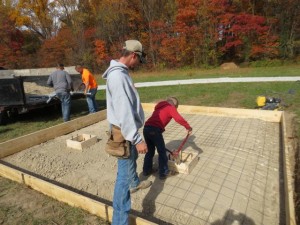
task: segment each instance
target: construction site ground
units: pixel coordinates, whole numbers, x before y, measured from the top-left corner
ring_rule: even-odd
[[[189,114],[183,114],[193,128],[193,133],[183,148],[183,152],[191,149],[200,153],[198,162],[190,174],[178,174],[169,178],[165,181],[161,181],[156,173],[147,178],[141,174],[144,155],[139,155],[137,171],[141,180],[148,179],[154,182],[151,188],[132,193],[132,214],[136,215],[159,224],[198,225],[237,224],[250,225],[285,224],[284,183],[283,174],[281,132],[279,123],[267,122],[259,119],[226,117]],[[111,205],[117,169],[117,163],[116,159],[107,155],[104,150],[105,143],[107,138],[106,133],[109,124],[105,120],[95,124],[59,137],[2,159],[6,162],[41,176],[77,189]],[[167,126],[164,136],[168,149],[176,149],[187,134],[184,128],[173,121]],[[98,136],[98,143],[82,151],[66,147],[66,140],[81,134],[90,134]],[[157,167],[157,155],[155,155],[154,167]],[[151,116],[147,112],[146,117]]]

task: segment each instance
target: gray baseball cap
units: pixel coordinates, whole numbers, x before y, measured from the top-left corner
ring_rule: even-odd
[[[139,55],[140,59],[141,64],[142,63],[146,63],[146,54],[143,50],[142,44],[139,41],[135,40],[126,40],[123,49],[125,49],[129,51],[133,52]]]

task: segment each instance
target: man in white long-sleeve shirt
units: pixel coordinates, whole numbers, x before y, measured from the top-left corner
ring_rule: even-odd
[[[130,157],[126,159],[118,159],[118,169],[117,178],[114,191],[113,204],[113,225],[122,225],[128,224],[129,213],[131,206],[130,194],[138,190],[150,187],[152,182],[146,180],[141,182],[140,181],[137,175],[136,168],[136,161],[139,152],[143,154],[147,152],[147,146],[138,131],[144,125],[144,114],[138,93],[129,74],[129,69],[133,69],[141,63],[145,63],[145,54],[143,50],[142,45],[138,40],[127,40],[124,45],[121,56],[119,60],[112,60],[109,67],[102,76],[103,78],[107,80],[106,87],[107,115],[107,119],[111,126],[115,127],[121,131],[123,137],[130,142]]]

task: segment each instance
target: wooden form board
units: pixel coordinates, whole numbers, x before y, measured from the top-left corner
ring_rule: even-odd
[[[7,178],[26,185],[31,188],[44,194],[60,201],[68,204],[74,207],[78,207],[83,209],[108,221],[112,221],[113,208],[110,206],[100,202],[67,189],[59,186],[38,178],[5,165],[0,163],[0,175]],[[154,225],[155,223],[150,222],[141,218],[130,214],[129,220],[131,225]]]
[[[85,148],[87,148],[93,145],[97,142],[97,136],[93,135],[86,134],[82,134],[77,136],[76,136],[66,140],[67,147],[75,149],[82,150]]]
[[[293,175],[291,172],[291,166],[289,160],[291,149],[291,145],[290,145],[288,140],[286,122],[285,115],[283,112],[283,115],[281,119],[281,127],[282,135],[281,139],[283,139],[282,144],[283,142],[283,166],[285,190],[285,195],[284,200],[285,198],[286,218],[286,224],[289,225],[296,225],[295,211],[294,196],[293,179]]]
[[[199,160],[199,152],[194,150],[190,150],[188,149],[183,152],[182,151],[179,155],[178,163],[177,164],[176,160],[173,160],[171,155],[170,158],[172,158],[168,160],[168,165],[170,170],[180,173],[186,174],[190,174],[194,167],[195,167]]]
[[[0,158],[2,158],[21,151],[23,150],[42,143],[60,136],[67,134],[98,122],[102,120],[106,119],[106,110],[105,110],[95,113],[73,120],[45,129],[23,136],[1,143],[0,144]]]
[[[10,78],[12,74],[17,76],[30,77],[39,76],[43,76],[47,77],[52,73],[58,69],[55,67],[50,67],[52,68],[47,68],[29,69],[25,69],[7,70],[1,70],[0,72],[0,76],[10,76]],[[68,66],[70,67],[65,67],[64,70],[68,72],[68,73],[72,75],[76,74],[80,74],[75,70],[75,66]]]
[[[285,119],[283,112],[279,111],[256,110],[246,109],[223,108],[213,107],[189,106],[180,105],[178,109],[179,113],[195,114],[199,114],[215,116],[246,118],[252,118],[261,119],[270,122],[277,122],[281,124],[283,147],[284,168],[285,191],[286,219],[286,225],[296,225],[294,205],[293,198],[292,175],[290,172],[290,166],[288,157],[289,147],[287,143]],[[96,208],[97,214],[98,215],[103,218],[108,218],[111,222],[112,208],[100,202],[95,203],[93,199],[86,198],[75,193],[69,195],[68,199],[65,199],[63,194],[59,193],[65,191],[60,187],[49,183],[46,185],[44,181],[32,176],[23,173],[8,166],[0,164],[0,175],[9,179],[24,183],[32,188],[58,200],[62,201],[74,206],[80,207],[94,214]],[[97,122],[106,119],[106,110],[74,120],[52,127],[2,143],[0,145],[0,159],[6,156],[16,153],[25,149],[62,135],[66,134]],[[130,224],[154,224],[141,218],[130,215]],[[142,103],[145,112],[152,112],[154,108],[155,104],[151,103]],[[25,178],[28,182],[24,182]]]
[[[193,114],[198,114],[214,116],[229,117],[246,118],[259,119],[270,122],[279,122],[281,121],[282,113],[281,111],[270,111],[266,110],[250,109],[241,109],[231,108],[209,107],[196,106],[184,105],[179,105],[178,110],[180,113]],[[143,109],[148,112],[152,112],[154,108],[155,104],[151,103],[143,103]]]
[[[4,164],[0,162],[0,176],[4,177],[17,182],[25,184],[33,189],[53,198],[66,203],[72,206],[81,208],[88,211],[89,213],[94,214],[110,222],[112,221],[113,208],[105,204],[90,198],[81,195],[77,193],[41,179],[32,175],[28,174]],[[85,127],[106,119],[106,110],[98,112],[64,123],[39,131],[14,139],[10,140],[6,142],[0,143],[0,159],[12,154],[19,152],[35,145],[37,145],[47,141]],[[131,225],[152,225],[156,224],[139,217],[130,214],[129,219]]]

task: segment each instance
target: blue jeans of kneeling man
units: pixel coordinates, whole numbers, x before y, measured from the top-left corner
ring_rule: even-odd
[[[130,150],[130,157],[127,159],[118,159],[118,169],[116,182],[114,191],[113,202],[113,214],[112,225],[126,225],[130,222],[128,220],[129,218],[129,214],[131,207],[130,188],[137,187],[140,182],[139,178],[136,171],[137,166],[136,161],[138,157],[137,150],[135,146],[131,145]]]
[[[86,95],[86,100],[88,105],[89,113],[94,113],[98,111],[98,105],[95,98],[97,92],[97,88],[93,89],[90,89],[88,93],[90,94],[88,95]]]

